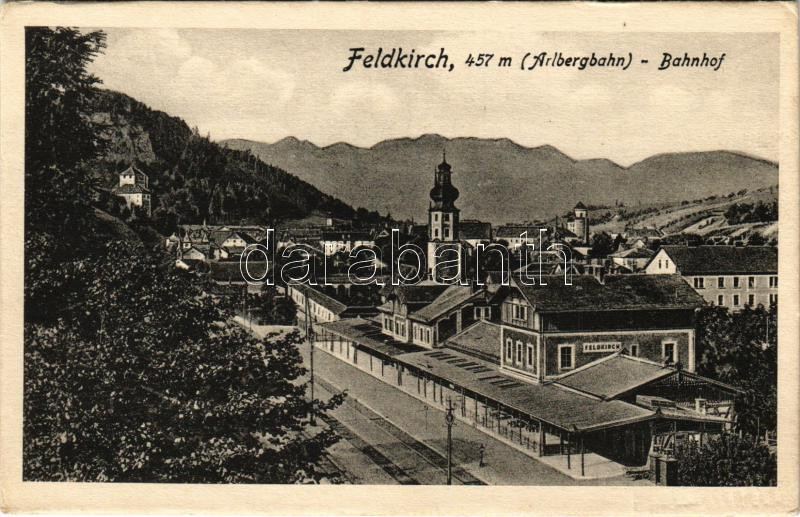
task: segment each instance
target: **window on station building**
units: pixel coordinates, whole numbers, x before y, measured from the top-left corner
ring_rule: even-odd
[[[720,306],[724,306],[725,302],[724,295],[719,294],[717,298],[717,305]]]
[[[733,306],[739,306],[740,304],[740,298],[738,294],[734,295],[733,296]]]
[[[532,367],[534,362],[534,349],[533,344],[529,343],[527,345],[527,365],[528,367]]]
[[[513,314],[513,318],[519,320],[527,320],[527,306],[517,303],[512,305]]]
[[[718,282],[717,280],[718,288],[724,288],[725,286],[725,277],[718,277]]]
[[[755,307],[755,295],[753,294],[749,294],[748,297],[748,305],[752,307]]]
[[[749,278],[748,276],[748,288],[752,289],[755,288],[755,278],[754,276],[750,276]]]
[[[639,353],[639,345],[635,343],[631,344],[629,349],[631,357],[638,357]]]
[[[523,361],[523,345],[521,341],[517,341],[516,344],[516,361],[518,365],[521,365]]]
[[[678,356],[677,343],[673,341],[666,341],[662,343],[662,359],[669,362],[673,364],[677,362]]]
[[[506,339],[505,350],[505,357],[508,362],[512,359],[512,341],[511,337]]]
[[[491,307],[474,307],[474,317],[477,319],[489,319],[491,316]]]
[[[558,370],[565,370],[574,368],[574,345],[559,345],[558,354]]]
[[[778,295],[776,294],[770,294],[769,296],[769,300],[771,305],[777,304],[778,299]]]
[[[702,277],[695,277],[693,280],[693,284],[695,289],[703,289],[704,287],[704,278]]]
[[[450,236],[449,227],[444,227],[443,230],[443,238],[449,238]]]
[[[733,288],[740,288],[740,278],[736,276],[734,276],[733,279]]]
[[[776,276],[770,276],[769,281],[769,287],[772,288],[777,288],[778,286],[778,277]]]
[[[437,238],[439,238],[439,230],[438,228],[434,228],[434,233],[433,237],[436,239]]]
[[[439,218],[439,214],[434,212],[433,217],[434,222],[438,222]]]

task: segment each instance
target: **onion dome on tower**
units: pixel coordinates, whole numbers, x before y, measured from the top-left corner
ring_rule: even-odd
[[[436,210],[451,210],[455,208],[454,204],[459,196],[459,190],[451,184],[451,167],[446,161],[446,156],[443,151],[443,162],[436,167],[434,187],[430,190],[430,197],[433,202],[431,209]]]

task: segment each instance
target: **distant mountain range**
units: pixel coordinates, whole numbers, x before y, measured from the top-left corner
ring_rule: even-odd
[[[383,141],[369,148],[363,148],[344,143],[321,147],[307,141],[289,137],[272,144],[240,139],[225,140],[219,143],[233,149],[248,150],[267,163],[288,171],[328,194],[352,205],[391,213],[393,217],[425,221],[434,169],[441,162],[443,149],[447,151],[447,161],[454,167],[453,181],[462,194],[458,202],[463,218],[477,218],[495,223],[541,219],[566,212],[579,201],[596,205],[623,202],[629,206],[640,203],[671,202],[778,185],[778,165],[772,162],[730,151],[671,153],[653,156],[626,168],[606,159],[575,160],[550,145],[531,148],[522,146],[508,139],[448,138],[432,133],[416,138],[402,138]]]

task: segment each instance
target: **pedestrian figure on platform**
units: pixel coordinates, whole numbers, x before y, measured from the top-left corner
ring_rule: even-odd
[[[485,445],[481,442],[479,449],[479,467],[484,467],[485,465],[484,461],[485,449]]]

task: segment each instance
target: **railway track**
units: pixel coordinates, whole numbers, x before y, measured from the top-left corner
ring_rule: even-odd
[[[447,460],[445,456],[424,443],[417,440],[394,424],[365,406],[353,398],[347,397],[344,403],[387,437],[391,439],[393,443],[399,444],[425,465],[431,467],[440,474],[442,480],[446,480]],[[357,434],[357,430],[347,425],[348,421],[342,421],[331,415],[324,415],[323,420],[345,439],[369,458],[400,484],[423,484],[418,475],[399,465],[375,446],[369,443]],[[462,468],[455,465],[452,469],[452,476],[455,484],[478,485],[486,484]],[[323,379],[317,377],[316,381],[318,385],[330,393],[340,393],[339,389]]]

